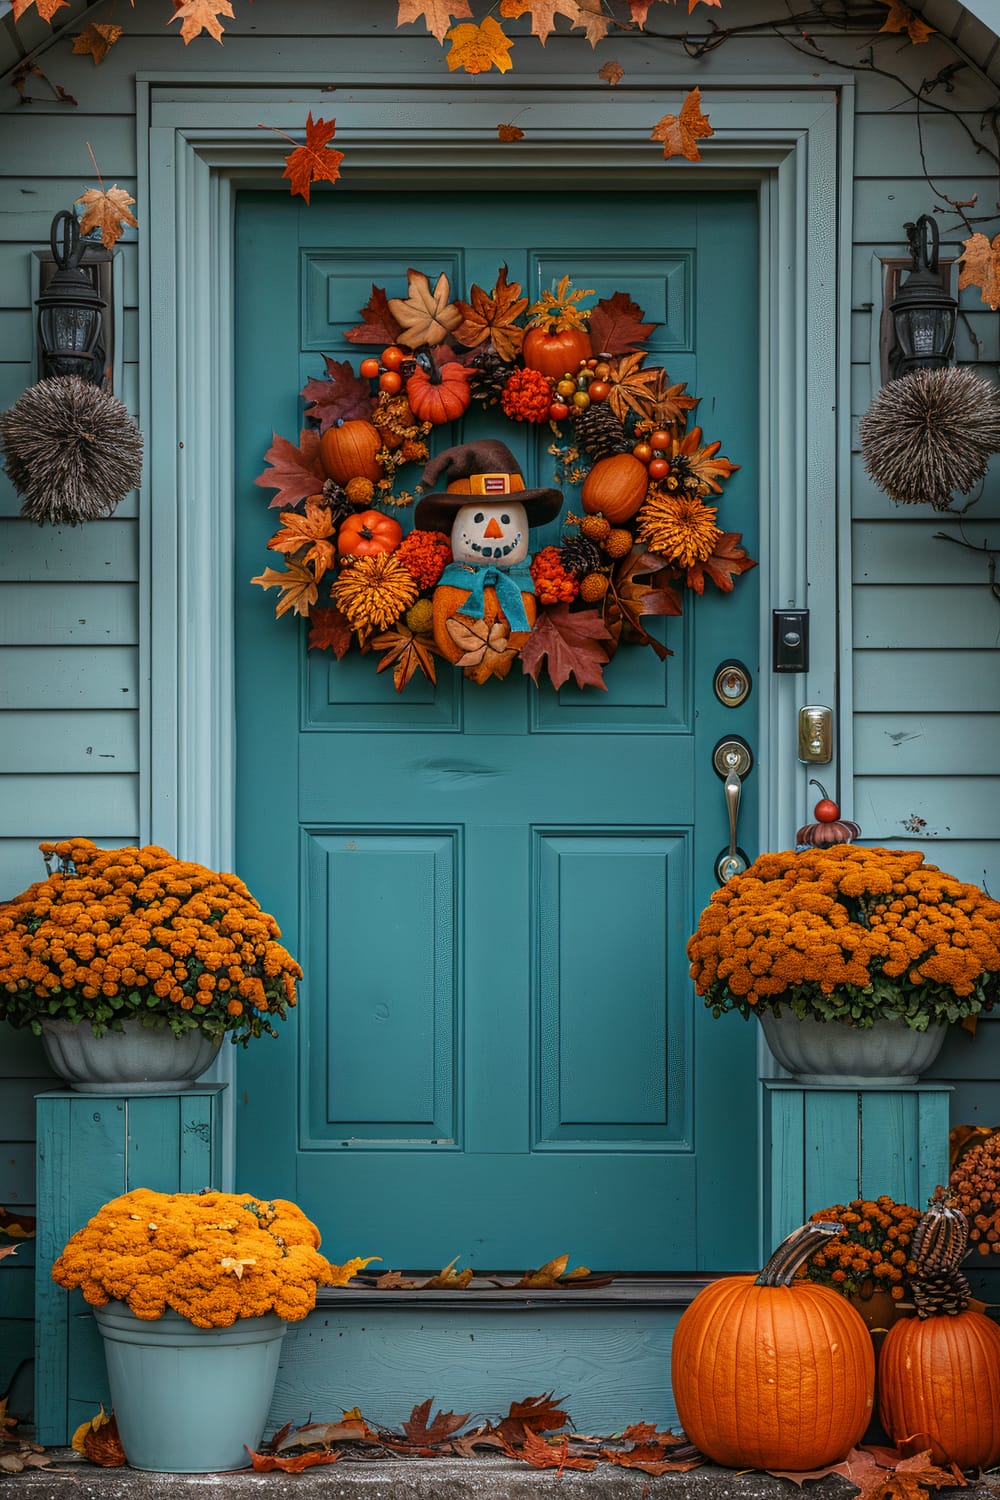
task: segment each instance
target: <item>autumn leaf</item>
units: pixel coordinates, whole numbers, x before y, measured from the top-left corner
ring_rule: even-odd
[[[321,118],[314,121],[310,109],[305,126],[305,143],[284,156],[285,166],[282,177],[291,181],[290,194],[303,196],[306,204],[310,204],[310,193],[313,183],[321,181],[335,182],[340,176],[340,166],[345,154],[327,143],[335,134],[336,120],[325,121]]]
[[[386,292],[373,283],[371,295],[365,307],[360,310],[361,323],[344,334],[345,340],[357,344],[372,344],[381,347],[395,343],[399,334],[399,327],[389,308]]]
[[[34,2],[37,13],[44,22],[51,22],[53,16],[58,9],[68,4],[68,0],[13,0],[13,18],[16,23]]]
[[[265,460],[271,467],[255,478],[254,485],[275,489],[278,493],[269,503],[269,508],[297,506],[306,498],[320,492],[326,477],[319,458],[319,435],[312,428],[301,431],[299,447],[273,432],[272,446],[266,451]]]
[[[694,87],[685,97],[679,117],[671,114],[664,115],[652,130],[650,139],[663,142],[665,159],[680,155],[691,161],[697,161],[701,159],[697,144],[698,139],[710,137],[714,134],[707,117],[702,114],[700,106],[700,88]]]
[[[1,1259],[17,1254],[18,1246],[14,1245],[15,1246],[4,1246],[0,1247],[0,1259]]]
[[[594,351],[602,356],[609,357],[635,351],[638,345],[645,341],[657,325],[643,322],[643,311],[626,292],[616,291],[611,298],[600,298],[590,313],[589,330]]]
[[[101,241],[104,249],[111,249],[122,235],[125,225],[137,228],[138,222],[128,207],[136,201],[125,189],[120,188],[116,185],[106,191],[102,189],[88,189],[75,202],[85,206],[80,225],[80,233],[84,236],[99,229],[101,233]]]
[[[282,590],[275,612],[278,619],[289,610],[304,617],[308,616],[311,608],[318,600],[318,587],[314,576],[310,570],[301,564],[292,561],[285,572],[267,567],[262,574],[249,580],[267,590],[276,586]]]
[[[617,61],[612,60],[605,63],[598,71],[598,76],[612,86],[617,85],[625,75],[625,71]]]
[[[36,1217],[32,1215],[11,1211],[0,1205],[0,1236],[11,1238],[22,1239],[35,1238],[37,1225]]]
[[[471,17],[472,13],[467,0],[399,0],[396,27],[414,22],[423,17],[429,30],[442,46],[452,21]]]
[[[382,1290],[412,1290],[419,1289],[421,1285],[419,1281],[404,1277],[399,1271],[390,1271],[383,1274],[375,1279],[374,1284],[375,1289]]]
[[[356,418],[369,419],[374,407],[368,380],[358,376],[349,360],[339,361],[325,355],[326,377],[313,378],[307,382],[300,393],[307,403],[304,415],[320,422],[320,433],[341,422]]]
[[[349,649],[354,637],[353,629],[347,619],[338,608],[315,608],[310,615],[310,631],[308,641],[308,649],[331,649],[337,660],[343,659]]]
[[[513,44],[496,21],[488,15],[479,26],[473,23],[461,24],[448,31],[446,39],[451,42],[451,49],[446,59],[450,72],[460,69],[472,75],[488,72],[494,65],[502,72],[509,71],[512,65],[509,54]]]
[[[649,412],[649,418],[662,427],[677,426],[682,432],[686,425],[687,413],[697,407],[701,398],[691,396],[686,393],[686,382],[668,385],[666,372],[661,370],[660,377],[652,391]]]
[[[507,281],[508,267],[504,263],[498,271],[496,283],[490,295],[476,283],[471,287],[469,303],[459,300],[455,304],[463,317],[454,334],[456,341],[470,349],[489,339],[500,358],[510,362],[514,361],[522,345],[525,329],[516,326],[516,319],[522,316],[528,305],[528,298],[521,296],[521,283]]]
[[[444,271],[438,277],[433,290],[425,273],[409,268],[408,273],[408,295],[406,299],[388,298],[388,307],[400,329],[398,341],[413,350],[426,344],[435,345],[440,343],[460,325],[463,316],[456,304],[450,301],[450,283]]]
[[[360,1410],[356,1407],[342,1413],[340,1421],[324,1423],[311,1423],[299,1428],[291,1428],[277,1441],[272,1440],[270,1446],[278,1453],[285,1453],[296,1447],[328,1447],[337,1442],[367,1443],[376,1444],[381,1442],[379,1435],[365,1420]]]
[[[317,583],[321,581],[326,571],[333,567],[336,559],[336,543],[328,539],[335,533],[330,507],[312,499],[307,499],[304,511],[287,511],[280,514],[281,528],[267,541],[268,548],[290,556],[305,547],[309,548],[298,560],[303,563],[313,563]]]
[[[342,1455],[338,1452],[314,1449],[288,1456],[259,1453],[247,1448],[254,1472],[272,1472],[299,1473],[312,1467],[336,1463]]]
[[[654,1476],[658,1476],[668,1472],[686,1472],[705,1463],[706,1459],[701,1456],[690,1456],[683,1458],[666,1458],[662,1447],[652,1443],[645,1445],[636,1445],[628,1451],[601,1449],[601,1458],[615,1465],[635,1469]]]
[[[71,1448],[80,1453],[91,1462],[102,1467],[123,1467],[127,1462],[113,1412],[109,1416],[102,1405],[96,1416],[77,1427],[71,1440]]]
[[[522,650],[523,669],[537,683],[545,661],[549,678],[556,689],[561,688],[572,674],[578,688],[590,684],[606,691],[602,668],[611,659],[601,642],[612,638],[597,610],[587,610],[571,613],[567,604],[561,604],[541,612]]]
[[[594,289],[578,288],[570,289],[570,278],[567,273],[559,281],[555,290],[545,289],[538,300],[527,309],[532,325],[551,330],[586,329],[591,310],[578,306],[582,298],[594,295]]]
[[[638,545],[616,565],[612,575],[605,617],[610,625],[613,621],[620,628],[625,625],[641,643],[650,646],[661,661],[673,653],[645,629],[641,619],[646,616],[679,616],[683,612],[680,596],[669,580],[677,574],[663,567],[663,558],[645,551]],[[618,611],[615,621],[613,611]]]
[[[1000,234],[996,235],[991,243],[987,235],[977,232],[963,242],[963,254],[957,259],[960,270],[958,285],[959,291],[973,285],[981,288],[981,301],[995,311],[1000,305]]]
[[[734,578],[752,569],[757,564],[739,545],[742,539],[742,533],[722,533],[712,555],[703,562],[694,564],[686,570],[686,584],[698,594],[703,594],[705,575],[723,592],[731,592],[734,587]]]
[[[230,0],[183,0],[182,4],[176,5],[175,12],[168,23],[178,20],[182,20],[181,35],[186,45],[196,38],[205,30],[221,44],[223,29],[219,17],[233,18],[234,14]]]
[[[469,1284],[473,1278],[474,1273],[471,1267],[466,1268],[459,1272],[454,1271],[458,1258],[458,1255],[436,1275],[423,1284],[421,1290],[464,1290]]]
[[[432,1447],[443,1442],[454,1434],[468,1421],[469,1413],[460,1414],[440,1411],[431,1419],[434,1398],[428,1398],[424,1403],[414,1406],[409,1418],[401,1426],[409,1444],[416,1446]]]
[[[668,461],[672,462],[679,457],[683,459],[685,468],[699,480],[699,491],[703,496],[709,493],[722,494],[722,488],[719,479],[726,480],[740,467],[723,458],[716,457],[721,446],[720,441],[702,445],[702,429],[696,425],[680,439],[674,438],[667,453]]]
[[[245,1269],[257,1263],[256,1257],[239,1257],[225,1256],[220,1259],[219,1263],[222,1270],[233,1274],[237,1280],[242,1280]]]
[[[572,1280],[589,1276],[590,1272],[588,1267],[579,1267],[567,1273],[566,1269],[569,1258],[568,1253],[551,1260],[536,1270],[527,1272],[515,1286],[522,1288],[532,1288],[536,1289],[553,1288]]]
[[[889,13],[880,31],[890,33],[906,32],[912,44],[925,43],[935,30],[919,17],[901,0],[878,0],[888,7]]]
[[[102,23],[93,23],[73,39],[72,50],[74,54],[91,55],[95,65],[99,65],[122,35],[122,27],[116,24]]]
[[[612,363],[608,378],[610,389],[607,398],[608,405],[619,419],[624,422],[630,410],[642,417],[648,417],[663,375],[659,367],[642,368],[646,355],[644,351],[624,355]]]
[[[650,7],[655,0],[628,0],[633,21],[640,29],[644,28]]]
[[[556,16],[560,16],[570,21],[572,29],[586,24],[586,19],[579,0],[501,0],[499,12],[502,17],[516,19],[529,12],[532,20],[532,33],[544,45],[548,36],[554,32]]]
[[[373,647],[386,653],[378,664],[377,671],[382,672],[391,666],[393,670],[393,680],[397,691],[401,693],[418,669],[432,684],[437,682],[434,655],[440,653],[431,636],[414,633],[406,624],[401,622],[393,630],[382,633],[371,642]]]
[[[510,1457],[519,1459],[538,1469],[554,1468],[561,1472],[565,1469],[591,1471],[597,1467],[597,1460],[571,1456],[569,1452],[569,1441],[566,1436],[550,1440],[528,1429],[525,1433],[523,1446],[514,1448],[505,1443],[505,1449]]]
[[[324,1277],[323,1284],[336,1287],[346,1286],[355,1275],[365,1267],[373,1262],[382,1259],[378,1255],[369,1257],[353,1257],[342,1265],[330,1265],[331,1274],[329,1278]]]
[[[497,127],[498,138],[501,142],[508,143],[512,143],[524,139],[525,131],[519,127],[511,123],[500,123]]]

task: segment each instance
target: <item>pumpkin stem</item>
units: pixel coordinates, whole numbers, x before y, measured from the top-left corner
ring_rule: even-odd
[[[827,793],[823,785],[818,780],[811,778],[807,784],[817,787],[819,790],[823,799],[827,799]]]
[[[819,1221],[805,1224],[788,1235],[775,1250],[755,1280],[755,1285],[768,1286],[786,1286],[790,1284],[796,1272],[822,1242],[839,1233],[843,1227],[839,1222]]]

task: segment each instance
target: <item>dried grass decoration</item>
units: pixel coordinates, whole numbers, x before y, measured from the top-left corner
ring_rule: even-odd
[[[930,370],[918,370],[885,384],[860,421],[860,439],[865,468],[879,488],[897,503],[928,503],[940,510],[948,509],[955,491],[965,494],[984,478],[991,454],[1000,451],[1000,393],[990,382],[961,367],[947,367]]]
[[[43,380],[26,390],[9,410],[0,415],[0,442],[11,482],[23,499],[21,515],[42,524],[75,525],[110,515],[123,497],[141,481],[143,437],[121,402],[95,384],[74,376],[62,376]]]

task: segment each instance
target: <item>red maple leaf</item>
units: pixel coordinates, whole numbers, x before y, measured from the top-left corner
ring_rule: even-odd
[[[270,508],[298,508],[306,498],[320,492],[326,476],[319,459],[319,435],[311,429],[301,431],[299,447],[274,432],[272,445],[265,454],[265,461],[272,466],[254,479],[255,485],[272,488],[278,492],[270,502]]]
[[[367,419],[372,415],[373,403],[368,380],[358,377],[349,360],[337,361],[326,355],[324,361],[328,377],[312,378],[299,393],[311,405],[306,407],[305,416],[319,420],[321,433],[340,422],[355,418]]]
[[[337,607],[312,609],[310,616],[309,649],[331,649],[338,660],[342,659],[349,649],[353,636],[353,630],[348,620]]]
[[[565,1469],[592,1471],[597,1467],[597,1460],[588,1458],[571,1456],[569,1452],[569,1439],[565,1436],[551,1442],[528,1428],[524,1435],[523,1447],[515,1448],[503,1445],[509,1456],[523,1461],[537,1469],[553,1468],[561,1472]]]
[[[703,594],[705,575],[722,591],[731,592],[734,587],[734,576],[739,576],[756,566],[756,561],[748,556],[744,549],[738,545],[742,539],[742,533],[722,533],[712,556],[702,563],[696,563],[687,569],[685,581],[696,593]]]
[[[282,175],[291,181],[291,194],[303,196],[308,206],[310,200],[310,190],[313,183],[319,181],[335,182],[339,177],[344,153],[328,145],[335,132],[335,120],[327,121],[320,119],[313,121],[311,109],[307,117],[305,131],[306,137],[305,144],[297,147],[285,157],[285,169]]]
[[[602,355],[612,356],[637,351],[641,343],[646,340],[657,325],[643,322],[644,313],[626,292],[616,291],[612,297],[599,300],[590,314],[589,329],[593,349]]]
[[[313,1450],[290,1456],[286,1456],[256,1453],[248,1448],[250,1455],[253,1469],[258,1472],[268,1472],[277,1471],[289,1473],[298,1473],[315,1466],[332,1464],[338,1461],[341,1456],[339,1452]]]
[[[445,1441],[455,1433],[468,1421],[469,1413],[461,1414],[440,1411],[431,1419],[434,1398],[429,1398],[424,1402],[414,1407],[408,1420],[401,1424],[408,1444],[426,1447],[432,1447]]]
[[[609,654],[599,642],[613,639],[596,609],[571,613],[567,604],[561,604],[541,612],[521,653],[523,670],[537,683],[546,657],[548,675],[555,688],[561,688],[571,675],[580,689],[589,684],[607,690],[603,678],[603,665],[609,661]]]
[[[370,344],[382,347],[396,342],[400,332],[400,328],[389,307],[386,291],[373,283],[369,302],[358,312],[363,322],[343,334],[346,340],[355,344]]]

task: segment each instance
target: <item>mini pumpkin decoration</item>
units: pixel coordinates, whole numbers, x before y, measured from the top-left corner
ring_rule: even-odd
[[[807,1223],[782,1242],[758,1276],[725,1277],[701,1291],[679,1319],[672,1344],[672,1383],[679,1419],[688,1438],[711,1459],[728,1467],[794,1471],[819,1469],[841,1461],[866,1432],[873,1404],[874,1356],[870,1335],[860,1316],[844,1297],[826,1286],[792,1277],[821,1242],[841,1231],[840,1223]]]
[[[379,553],[389,553],[395,551],[402,539],[402,527],[398,521],[378,510],[370,509],[348,516],[339,529],[337,542],[339,555],[343,558],[370,556]]]
[[[840,818],[840,809],[837,803],[828,797],[822,784],[810,778],[809,785],[818,787],[822,798],[814,805],[814,817],[818,820],[813,824],[803,826],[797,830],[795,841],[797,846],[822,846],[837,843],[850,843],[861,835],[861,827],[854,822]]]
[[[345,485],[353,478],[365,478],[376,484],[383,477],[383,468],[375,454],[384,444],[378,429],[370,422],[360,419],[353,419],[327,429],[320,438],[320,458],[327,475],[341,485]]]
[[[596,461],[584,481],[581,492],[582,509],[589,514],[602,513],[614,526],[627,521],[639,510],[647,494],[649,483],[649,469],[638,459],[631,454],[621,453],[602,458]]]
[[[537,370],[551,379],[558,380],[566,375],[575,375],[581,363],[592,356],[593,350],[589,334],[585,329],[576,327],[554,328],[539,326],[526,331],[521,350],[524,363],[528,368]]]
[[[406,397],[417,419],[439,425],[455,420],[464,413],[471,403],[470,380],[473,372],[457,362],[448,362],[440,366],[433,366],[429,372],[420,364],[406,382]]]
[[[879,1417],[893,1443],[915,1443],[918,1450],[930,1449],[934,1464],[954,1464],[961,1469],[989,1469],[1000,1461],[1000,1328],[982,1313],[969,1307],[969,1283],[959,1268],[968,1246],[969,1228],[965,1215],[954,1205],[941,1198],[931,1203],[915,1232],[910,1252],[917,1268],[909,1284],[918,1315],[896,1323],[887,1333],[879,1358]]]

